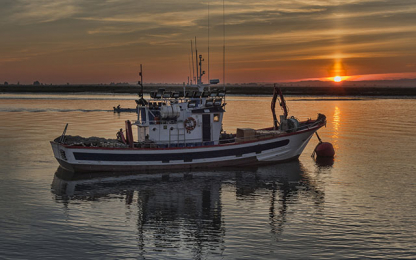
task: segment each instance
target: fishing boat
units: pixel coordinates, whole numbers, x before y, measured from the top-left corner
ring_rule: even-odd
[[[118,107],[113,107],[114,114],[115,113],[127,112],[130,113],[135,113],[137,112],[137,108],[123,108],[119,106],[121,105],[116,106]]]
[[[125,130],[120,129],[117,133],[117,139],[87,138],[66,135],[66,126],[63,134],[51,142],[54,155],[61,166],[68,170],[76,172],[125,171],[139,171],[185,169],[256,165],[282,162],[298,158],[315,132],[326,124],[326,117],[319,113],[317,118],[300,121],[293,116],[289,117],[285,99],[279,87],[275,85],[271,106],[272,114],[271,127],[261,129],[237,128],[235,133],[230,134],[223,131],[222,125],[226,104],[226,90],[222,88],[214,88],[220,80],[210,80],[210,84],[203,84],[202,79],[204,73],[200,68],[194,89],[175,92],[162,89],[150,92],[150,98],[144,100],[142,80],[138,82],[142,85],[140,99],[136,100],[137,106],[137,120],[125,122]],[[277,118],[275,109],[278,100],[284,114]],[[133,132],[133,125],[137,128],[135,139]],[[203,63],[201,54],[199,63]]]
[[[137,108],[127,108],[117,107],[113,107],[114,114],[115,113],[120,113],[124,112],[131,113],[135,113],[137,112]]]

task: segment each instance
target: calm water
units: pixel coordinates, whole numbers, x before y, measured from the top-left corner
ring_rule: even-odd
[[[215,259],[333,259],[360,258],[415,259],[416,252],[416,104],[414,99],[319,100],[308,97],[287,98],[291,114],[303,119],[314,117],[319,112],[326,114],[328,119],[327,127],[319,131],[322,140],[334,143],[337,155],[333,162],[315,162],[310,156],[318,140],[314,137],[298,161],[279,165],[247,169],[226,169],[162,174],[123,176],[109,176],[83,179],[79,176],[72,176],[58,168],[58,164],[53,157],[49,142],[62,133],[65,124],[69,123],[68,134],[114,138],[117,130],[124,126],[124,120],[133,119],[134,114],[112,114],[112,106],[134,107],[134,95],[60,95],[0,94],[0,259],[7,259]],[[236,127],[263,128],[271,125],[270,97],[251,97],[236,96],[227,98],[227,112],[223,128],[228,132],[235,132]]]

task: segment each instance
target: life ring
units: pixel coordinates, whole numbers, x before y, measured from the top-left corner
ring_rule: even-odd
[[[185,129],[188,131],[193,131],[191,130],[195,129],[196,125],[196,120],[192,117],[188,117],[184,122]]]

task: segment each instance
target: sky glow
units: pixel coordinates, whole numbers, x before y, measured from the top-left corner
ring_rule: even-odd
[[[137,82],[140,63],[144,64],[144,82],[163,83],[186,83],[189,72],[190,40],[197,36],[198,52],[203,54],[207,62],[207,1],[182,0],[178,1],[156,0],[148,1],[126,0],[0,0],[0,26],[2,34],[0,45],[0,81],[31,83],[36,80],[46,83],[60,84],[65,83],[90,83]],[[337,76],[358,80],[366,79],[370,74],[372,79],[388,79],[400,74],[416,79],[416,2],[412,0],[377,1],[373,0],[354,0],[344,1],[332,0],[275,1],[269,0],[251,1],[225,1],[226,49],[226,77],[228,83],[297,81],[307,79],[332,79]],[[222,80],[222,1],[210,1],[210,77]],[[208,70],[205,62],[203,69]]]

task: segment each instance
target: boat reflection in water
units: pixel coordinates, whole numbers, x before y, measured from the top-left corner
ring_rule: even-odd
[[[90,175],[72,173],[60,168],[56,171],[52,184],[52,191],[57,202],[62,202],[69,208],[72,202],[84,201],[102,203],[123,198],[124,203],[129,207],[133,206],[137,207],[137,237],[141,251],[148,252],[151,248],[155,249],[174,248],[181,251],[188,250],[194,259],[208,254],[222,254],[224,249],[224,241],[226,234],[223,211],[230,199],[251,200],[260,199],[271,202],[263,208],[269,213],[269,220],[270,230],[265,232],[281,235],[286,219],[286,213],[290,205],[295,203],[300,192],[310,195],[317,206],[323,203],[324,195],[306,172],[298,160],[276,166],[265,166],[247,169],[232,169],[213,171],[198,171],[167,173],[158,174],[120,175],[98,173],[100,177],[96,178]],[[230,196],[230,191],[235,192],[235,196]],[[120,214],[119,210],[111,213]],[[243,210],[237,214],[244,214]]]

